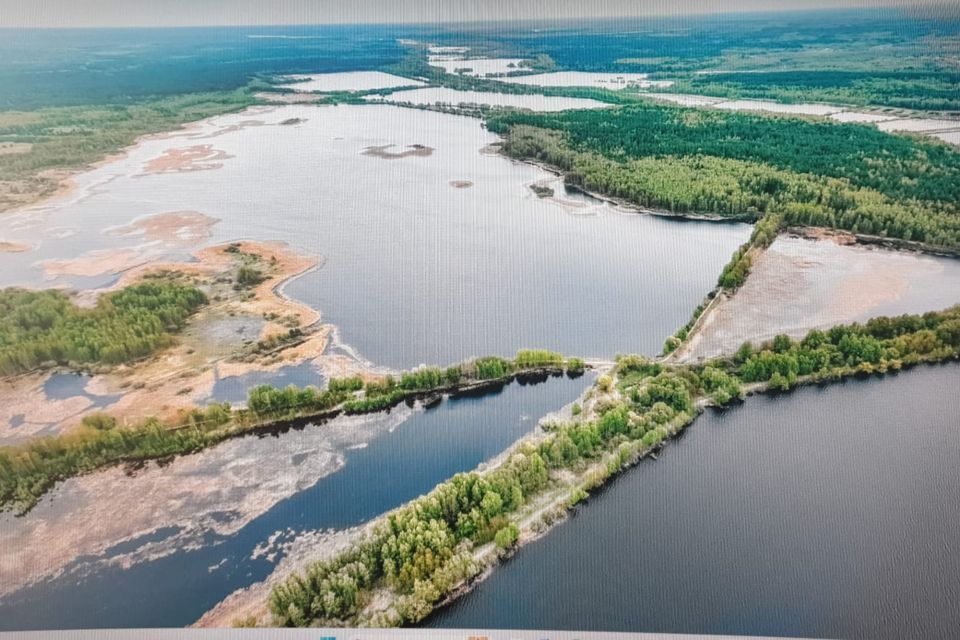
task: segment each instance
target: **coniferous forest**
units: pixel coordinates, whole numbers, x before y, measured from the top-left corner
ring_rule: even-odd
[[[505,151],[512,156],[545,162],[563,169],[570,183],[643,206],[665,209],[675,213],[695,213],[755,221],[767,213],[783,214],[785,224],[834,227],[860,233],[920,242],[939,247],[960,248],[960,216],[955,205],[960,199],[960,152],[946,144],[904,136],[891,135],[868,125],[834,123],[821,120],[705,110],[644,103],[612,109],[571,111],[552,114],[507,113],[490,116],[487,127],[506,136]]]

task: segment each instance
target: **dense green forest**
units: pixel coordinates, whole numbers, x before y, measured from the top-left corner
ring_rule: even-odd
[[[358,377],[330,379],[325,390],[308,387],[260,385],[249,390],[247,408],[234,409],[228,404],[214,404],[188,411],[165,423],[153,417],[121,427],[115,417],[104,413],[90,414],[83,419],[81,428],[61,435],[36,439],[22,445],[0,448],[0,510],[11,508],[28,511],[46,491],[58,481],[114,464],[155,459],[195,452],[229,438],[291,420],[387,410],[406,400],[425,394],[450,393],[472,385],[497,382],[505,383],[522,373],[537,370],[579,376],[586,366],[582,360],[543,350],[520,350],[513,360],[490,355],[446,368],[424,367],[395,376],[365,381]]]
[[[744,383],[765,382],[775,389],[786,390],[802,379],[825,380],[835,379],[855,373],[882,373],[923,362],[954,359],[960,356],[960,305],[943,311],[889,318],[885,317],[874,318],[862,324],[836,326],[826,331],[814,330],[797,342],[782,334],[768,344],[755,347],[746,342],[725,366]]]
[[[768,212],[782,215],[785,224],[829,226],[866,234],[894,237],[950,248],[960,248],[960,151],[943,144],[887,134],[868,126],[644,104],[597,111],[571,111],[553,114],[499,113],[489,117],[487,127],[506,136],[504,151],[514,157],[544,161],[565,171],[568,182],[643,206],[663,208],[676,213],[699,213],[754,221]]]
[[[960,110],[960,73],[943,70],[900,70],[896,71],[811,69],[755,72],[726,72],[696,75],[678,81],[671,90],[682,92],[733,98],[762,98],[792,103],[805,102],[824,102],[837,104],[867,106],[878,105],[921,110]]]
[[[24,143],[30,145],[26,152],[0,154],[0,211],[19,201],[17,197],[25,192],[43,196],[53,191],[58,183],[55,178],[41,173],[51,169],[76,169],[96,161],[131,144],[142,135],[172,130],[185,123],[242,109],[254,103],[251,91],[242,89],[215,93],[187,94],[114,105],[54,107],[25,112],[12,111],[0,112],[0,142]]]
[[[609,110],[583,110],[544,114],[507,114],[491,118],[489,128],[498,132],[518,123],[563,132],[567,143],[576,151],[590,151],[618,161],[649,157],[675,156],[686,157],[705,156],[758,163],[796,173],[845,179],[852,186],[872,189],[890,197],[949,203],[960,202],[960,150],[945,144],[889,134],[869,125],[785,116],[689,108],[656,104],[640,104]],[[765,185],[770,192],[780,185]]]
[[[478,547],[492,541],[500,549],[516,544],[522,507],[558,484],[559,470],[573,471],[581,480],[558,507],[561,513],[585,497],[587,493],[694,420],[702,399],[721,407],[744,397],[744,382],[764,382],[774,390],[785,390],[802,379],[829,380],[849,375],[883,372],[916,363],[960,358],[960,306],[937,313],[872,320],[864,325],[839,326],[825,332],[815,331],[799,342],[780,335],[768,345],[742,347],[736,356],[695,366],[672,366],[637,356],[621,357],[612,376],[600,376],[594,391],[605,392],[594,414],[546,427],[547,437],[518,444],[492,471],[458,474],[426,495],[387,515],[364,538],[333,558],[313,564],[274,587],[268,601],[274,624],[287,626],[342,625],[396,626],[420,621],[433,610],[434,605],[460,584],[482,571],[484,565],[475,554]],[[392,608],[372,614],[364,612],[375,588],[389,587],[397,596]],[[558,515],[555,509],[542,516],[546,526]]]
[[[100,297],[95,307],[87,309],[77,307],[66,294],[57,290],[31,291],[13,288],[0,290],[0,375],[10,375],[24,372],[43,366],[67,365],[75,368],[90,365],[123,363],[146,356],[172,343],[172,334],[182,327],[186,319],[208,300],[198,288],[161,280],[142,282]]]

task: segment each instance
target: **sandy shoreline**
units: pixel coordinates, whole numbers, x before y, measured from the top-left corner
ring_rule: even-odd
[[[800,339],[811,330],[860,321],[879,315],[894,315],[940,310],[956,302],[950,293],[960,288],[960,265],[952,259],[861,244],[853,234],[827,229],[805,229],[800,233],[782,233],[769,248],[757,254],[746,282],[735,293],[721,292],[700,318],[683,345],[669,357],[674,362],[691,362],[733,352],[745,341],[757,345],[780,334]]]
[[[320,258],[302,255],[277,242],[241,242],[203,248],[193,253],[196,262],[149,263],[131,266],[110,289],[91,293],[97,295],[128,286],[148,274],[166,272],[195,283],[206,290],[211,303],[199,311],[176,338],[175,345],[142,361],[120,366],[92,376],[86,386],[88,393],[106,396],[119,394],[120,398],[105,409],[123,422],[138,420],[150,415],[172,420],[180,410],[193,408],[207,400],[217,379],[259,371],[275,371],[283,367],[319,359],[325,350],[332,327],[322,324],[320,312],[283,294],[282,285],[322,264]],[[93,404],[81,395],[52,404],[43,394],[42,385],[48,374],[29,374],[4,380],[0,392],[0,439],[26,440],[35,432],[55,433],[74,428]],[[265,279],[251,289],[236,291],[231,284],[242,253],[261,265]],[[250,343],[285,334],[294,327],[303,331],[303,337],[268,353],[244,355]],[[78,294],[77,303],[93,304],[92,294]],[[25,423],[14,426],[14,417],[23,415]],[[247,328],[244,335],[237,335],[232,327]],[[330,366],[345,367],[344,363],[332,362]]]

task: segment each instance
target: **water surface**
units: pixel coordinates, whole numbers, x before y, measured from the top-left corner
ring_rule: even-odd
[[[206,121],[183,133],[147,139],[122,158],[79,176],[76,191],[16,216],[9,240],[27,240],[38,248],[20,254],[0,254],[0,284],[76,285],[69,277],[49,279],[43,271],[43,260],[85,259],[95,250],[114,250],[158,260],[185,259],[197,246],[176,238],[161,243],[109,232],[142,217],[176,211],[195,211],[217,220],[208,243],[248,238],[285,241],[297,250],[325,257],[323,267],[291,283],[286,292],[320,309],[325,321],[337,324],[342,341],[376,364],[399,367],[452,362],[487,353],[510,355],[520,348],[548,348],[576,355],[609,357],[618,352],[655,353],[714,285],[718,272],[751,231],[748,225],[677,221],[641,215],[611,206],[576,207],[563,200],[536,197],[529,185],[553,179],[547,171],[490,153],[489,145],[499,139],[476,119],[384,105],[288,106],[255,109]],[[180,172],[148,173],[144,165],[168,150],[208,145],[228,156],[218,167]],[[410,148],[421,149],[417,154],[391,158]],[[365,152],[372,147],[386,150],[380,157]]]
[[[826,388],[805,388],[786,396],[753,398],[740,408],[702,416],[678,441],[669,444],[658,461],[644,462],[593,497],[567,522],[517,554],[474,591],[432,617],[429,626],[630,631],[882,639],[954,637],[960,626],[960,538],[957,534],[957,515],[960,511],[960,437],[958,431],[960,368],[954,363]]]
[[[341,469],[320,478],[301,477],[302,490],[276,502],[260,516],[224,535],[215,527],[192,536],[188,545],[180,534],[184,526],[164,521],[161,503],[153,532],[111,546],[105,553],[80,558],[68,565],[64,575],[0,598],[0,625],[1,629],[183,626],[191,623],[233,591],[267,577],[282,554],[270,558],[253,552],[278,534],[287,541],[300,533],[323,529],[340,529],[360,524],[426,492],[458,472],[470,470],[493,457],[536,426],[538,418],[574,400],[594,379],[589,375],[578,379],[553,378],[536,385],[515,383],[486,396],[449,399],[434,408],[418,411],[391,431],[383,432],[366,445],[345,450]],[[315,437],[330,425],[287,432],[275,438],[250,437],[220,445],[235,450],[236,465],[222,459],[211,449],[209,476],[204,480],[202,467],[189,472],[204,482],[223,486],[221,493],[228,497],[241,459],[254,457],[267,476],[285,477],[290,467],[304,466],[323,447]],[[60,514],[61,535],[71,535],[69,509],[61,500],[77,493],[72,490],[54,496],[27,518]],[[187,490],[171,493],[159,490],[141,497],[147,502],[167,496],[171,511],[178,502],[195,500]],[[204,519],[229,521],[236,517],[227,505],[222,512],[205,514]],[[8,536],[24,522],[0,520],[0,530]],[[176,461],[157,481],[177,482]],[[239,483],[233,496],[238,508],[246,501]],[[106,504],[118,497],[105,492],[98,498]],[[113,480],[135,485],[141,478]],[[118,513],[133,507],[114,503]],[[153,560],[145,551],[167,554]],[[15,548],[15,541],[5,540],[7,550]],[[262,483],[269,486],[277,481],[268,477]],[[196,456],[183,459],[190,464]]]

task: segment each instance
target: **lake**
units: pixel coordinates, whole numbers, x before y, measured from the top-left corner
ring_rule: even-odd
[[[669,443],[658,461],[645,461],[599,492],[546,537],[527,546],[469,594],[427,620],[429,626],[631,631],[884,639],[952,637],[960,626],[960,538],[957,534],[957,515],[960,511],[960,440],[956,416],[960,413],[960,366],[953,364],[918,369],[882,379],[873,378],[825,388],[804,388],[785,396],[751,398],[740,408],[704,415],[677,441]]]
[[[74,191],[9,217],[8,240],[25,242],[36,248],[20,253],[0,253],[0,285],[100,287],[114,282],[122,270],[150,260],[187,259],[200,246],[245,238],[285,241],[297,250],[323,256],[324,266],[290,283],[285,292],[321,310],[325,322],[337,324],[342,341],[376,364],[395,367],[459,361],[474,355],[515,353],[520,348],[548,348],[573,355],[609,357],[616,353],[655,353],[714,285],[722,267],[751,231],[749,225],[685,221],[643,215],[599,202],[573,204],[566,198],[539,198],[529,187],[553,177],[541,168],[511,161],[488,150],[499,139],[472,118],[383,105],[259,107],[198,123],[185,131],[145,139],[124,156],[78,176]],[[131,231],[131,222],[176,211],[197,228],[153,239]],[[201,158],[178,168],[148,170],[172,148]]]

